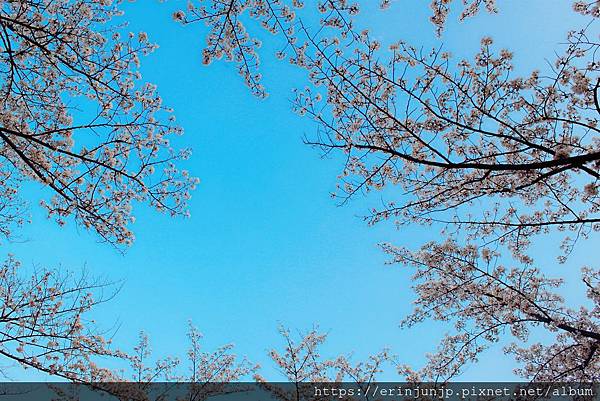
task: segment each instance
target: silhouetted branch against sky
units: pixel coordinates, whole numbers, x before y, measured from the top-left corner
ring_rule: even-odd
[[[2,84],[0,95],[3,105],[0,117],[1,154],[4,169],[12,171],[12,179],[3,192],[13,193],[19,191],[19,181],[35,180],[48,189],[41,203],[60,225],[72,216],[81,226],[95,230],[104,240],[117,245],[128,245],[134,237],[128,226],[132,221],[132,201],[147,202],[159,210],[174,214],[184,214],[186,200],[196,181],[175,167],[176,160],[187,157],[189,151],[176,151],[169,146],[170,137],[181,132],[152,84],[142,83],[139,69],[140,59],[155,49],[145,33],[124,35],[113,20],[120,15],[119,2],[105,1],[5,1],[0,18],[0,37],[2,48]]]

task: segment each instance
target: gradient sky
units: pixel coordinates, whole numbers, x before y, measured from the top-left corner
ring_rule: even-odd
[[[186,6],[184,1],[141,0],[125,6],[130,31],[145,31],[161,48],[142,61],[143,79],[157,84],[165,104],[173,108],[185,134],[176,143],[193,148],[193,156],[184,166],[202,180],[190,203],[191,219],[172,219],[141,206],[136,207],[135,244],[123,255],[72,223],[60,229],[36,206],[39,193],[36,186],[26,188],[32,204],[32,222],[22,230],[23,241],[8,246],[24,263],[78,270],[85,268],[94,275],[124,282],[118,297],[94,312],[104,328],[119,326],[114,342],[131,347],[139,330],[147,331],[157,355],[184,355],[186,323],[189,318],[203,331],[207,350],[232,341],[238,354],[262,365],[265,377],[281,380],[266,357],[267,350],[282,343],[276,328],[281,323],[293,329],[306,330],[316,324],[330,336],[323,355],[354,352],[357,360],[388,345],[404,362],[419,365],[443,333],[443,326],[428,323],[407,331],[397,326],[411,308],[410,271],[383,265],[386,259],[376,246],[381,240],[414,247],[428,240],[438,239],[437,231],[411,227],[398,231],[390,223],[368,228],[358,216],[380,200],[378,194],[356,199],[341,208],[329,197],[341,167],[339,159],[322,159],[318,151],[302,144],[301,136],[315,132],[314,124],[290,112],[291,88],[307,84],[301,71],[273,59],[277,38],[263,34],[262,71],[270,95],[265,101],[252,97],[231,64],[217,62],[208,68],[201,66],[201,49],[206,31],[201,25],[184,28],[171,20],[172,10]],[[443,37],[446,49],[459,56],[473,55],[483,34],[494,37],[498,46],[515,51],[515,62],[523,71],[545,67],[545,58],[552,58],[557,43],[564,41],[566,31],[581,22],[570,10],[570,0],[513,0],[500,2],[501,12],[498,16],[483,15],[463,23],[457,23],[455,14]],[[385,12],[368,9],[358,21],[371,29],[385,44],[402,38],[414,44],[437,44],[429,18],[429,10],[422,0],[401,0]],[[465,372],[464,380],[510,379],[513,362],[496,348]],[[35,376],[14,371],[13,378],[30,379]],[[392,371],[384,377],[397,379]],[[586,254],[582,250],[573,263]]]

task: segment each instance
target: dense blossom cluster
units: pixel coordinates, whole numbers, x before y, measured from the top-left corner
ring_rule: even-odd
[[[589,1],[575,1],[573,5],[573,10],[583,15],[589,15],[599,19],[600,15],[600,4],[594,0]]]
[[[9,238],[13,237],[14,228],[23,224],[26,218],[26,205],[20,198],[17,190],[20,179],[19,174],[14,167],[7,165],[7,166],[0,164],[0,237],[5,238]]]
[[[455,1],[452,0],[432,0],[430,6],[433,12],[433,14],[430,19],[432,23],[436,26],[437,32],[439,35],[443,29],[446,22],[451,11],[451,7]],[[461,12],[460,19],[463,20],[478,14],[483,7],[490,13],[497,13],[496,0],[462,0],[463,11]]]
[[[133,221],[132,206],[133,201],[147,202],[158,209],[175,214],[185,213],[185,203],[196,180],[175,169],[173,161],[186,157],[188,152],[177,152],[169,146],[169,137],[179,132],[153,85],[139,83],[140,75],[137,69],[142,56],[151,52],[156,47],[149,42],[146,34],[123,33],[112,19],[119,16],[118,1],[96,0],[37,0],[33,1],[4,1],[0,8],[0,98],[3,104],[0,113],[0,166],[4,174],[12,174],[12,183],[2,191],[18,192],[18,182],[24,180],[35,180],[49,189],[46,193],[50,197],[41,203],[61,225],[71,215],[80,224],[96,231],[104,240],[117,244],[130,244],[134,236],[127,227]]]

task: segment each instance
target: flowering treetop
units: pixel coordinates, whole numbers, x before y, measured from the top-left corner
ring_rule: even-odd
[[[122,14],[117,5],[122,1],[102,0],[37,0],[3,2],[0,8],[0,100],[3,106],[0,112],[0,174],[11,179],[4,180],[1,189],[9,211],[19,204],[13,200],[22,180],[33,180],[44,185],[50,198],[40,202],[61,225],[69,215],[85,227],[93,229],[105,240],[115,244],[130,244],[134,236],[127,226],[133,220],[132,205],[134,201],[146,202],[158,209],[175,214],[185,213],[185,202],[196,181],[175,167],[174,162],[187,156],[187,151],[179,152],[170,148],[169,137],[182,131],[174,123],[153,84],[140,84],[139,62],[141,57],[156,49],[145,33],[124,34],[114,20]]]

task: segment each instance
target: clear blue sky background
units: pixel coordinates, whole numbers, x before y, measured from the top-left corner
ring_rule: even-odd
[[[138,206],[135,244],[123,255],[72,224],[59,228],[36,207],[39,192],[30,188],[33,223],[23,228],[23,242],[8,246],[25,264],[59,266],[76,271],[86,266],[91,273],[125,281],[119,297],[97,310],[96,317],[107,329],[117,322],[116,344],[131,346],[140,330],[148,332],[157,355],[184,355],[186,322],[190,318],[204,334],[207,349],[233,341],[238,353],[263,366],[263,375],[281,380],[267,359],[267,349],[282,344],[276,330],[279,322],[293,329],[306,330],[316,324],[331,334],[323,355],[354,352],[357,360],[388,345],[406,363],[419,365],[444,330],[438,325],[428,323],[411,330],[401,330],[397,324],[409,312],[412,296],[406,270],[384,265],[385,257],[375,245],[382,240],[415,247],[427,240],[437,239],[437,231],[412,227],[397,231],[390,223],[368,228],[357,216],[379,201],[378,195],[357,199],[341,208],[329,197],[342,164],[336,159],[321,159],[319,152],[302,144],[301,137],[314,132],[315,126],[290,111],[291,87],[305,85],[303,72],[273,59],[272,52],[278,39],[265,34],[262,71],[271,97],[262,101],[252,97],[230,64],[216,63],[207,68],[201,65],[201,49],[206,31],[202,25],[184,28],[170,19],[173,10],[185,7],[185,1],[140,0],[125,6],[130,31],[145,31],[161,48],[141,62],[144,79],[157,84],[166,104],[173,108],[186,133],[177,143],[194,148],[192,158],[185,166],[202,181],[190,204],[191,219],[173,219]],[[526,71],[544,65],[575,20],[568,0],[500,1],[501,13],[495,16],[484,15],[460,24],[453,15],[443,38],[446,49],[457,55],[473,55],[482,35],[492,35],[499,46],[515,50],[515,62]],[[436,44],[426,2],[419,0],[401,0],[384,13],[372,6],[358,20],[386,43],[402,38],[414,44]],[[463,379],[499,380],[511,378],[512,361],[495,349],[464,374]],[[14,378],[27,379],[35,376],[15,371]],[[397,378],[391,371],[385,378]]]

